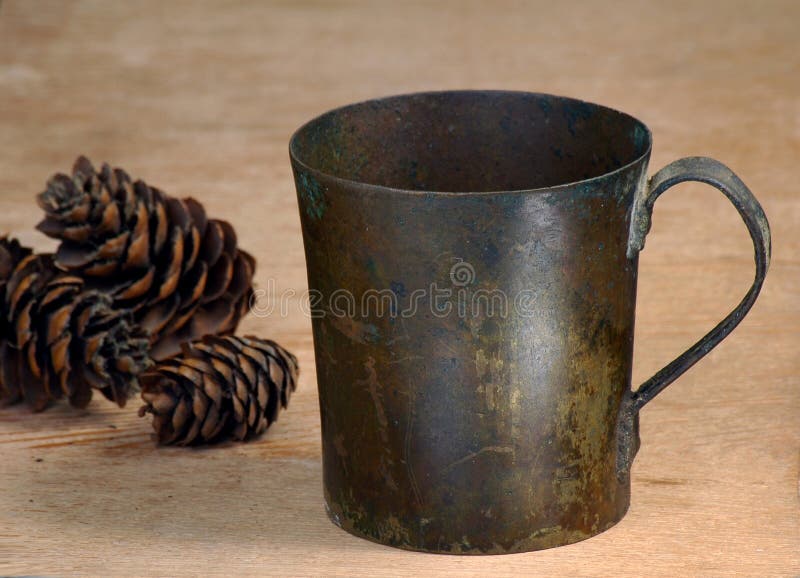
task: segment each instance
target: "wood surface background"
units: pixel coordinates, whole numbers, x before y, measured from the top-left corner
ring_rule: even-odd
[[[319,427],[310,324],[293,299],[287,316],[249,317],[240,329],[277,339],[300,357],[303,378],[289,410],[266,436],[254,443],[193,450],[155,447],[148,422],[136,417],[137,400],[122,411],[99,399],[79,413],[61,405],[36,416],[17,406],[0,410],[0,574],[73,575],[298,575],[777,576],[800,576],[800,509],[798,505],[800,406],[800,4],[792,0],[628,2],[375,2],[307,0],[228,2],[153,0],[144,2],[5,0],[0,7],[0,228],[43,250],[54,245],[32,230],[40,215],[33,198],[52,172],[68,170],[78,152],[119,166],[174,195],[198,197],[213,215],[233,222],[241,244],[259,258],[258,285],[303,291],[306,283],[301,237],[287,150],[289,136],[300,123],[334,106],[391,93],[444,88],[511,88],[570,95],[620,108],[646,121],[656,137],[651,172],[676,157],[700,154],[715,157],[732,166],[761,200],[773,226],[773,264],[759,303],[731,337],[642,411],[642,447],[633,469],[633,504],[626,518],[609,532],[579,544],[530,554],[468,558],[407,553],[359,540],[329,524],[322,507]],[[653,229],[641,258],[634,381],[639,384],[707,331],[738,302],[753,277],[752,248],[735,209],[713,188],[688,184],[673,189],[656,204]]]

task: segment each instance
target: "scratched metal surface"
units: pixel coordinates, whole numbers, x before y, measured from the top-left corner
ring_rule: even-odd
[[[325,496],[332,521],[350,531],[382,543],[431,552],[474,554],[509,553],[546,548],[586,539],[614,525],[629,507],[629,471],[617,469],[620,403],[628,396],[633,344],[636,260],[626,258],[631,207],[645,171],[650,142],[645,128],[629,117],[582,102],[521,93],[457,92],[420,94],[368,102],[327,114],[300,130],[292,145],[310,288],[318,293],[313,322],[322,419]]]

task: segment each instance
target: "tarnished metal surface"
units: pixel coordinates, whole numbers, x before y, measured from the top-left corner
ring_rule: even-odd
[[[633,201],[643,193],[651,136],[644,125],[623,113],[575,100],[527,93],[466,91],[410,95],[366,102],[323,115],[298,130],[290,146],[300,206],[310,289],[322,425],[325,498],[331,520],[349,532],[378,542],[415,550],[469,554],[520,552],[571,543],[595,535],[619,521],[628,507],[630,494],[628,468],[638,443],[636,411],[632,410],[630,386],[638,250],[627,256]]]

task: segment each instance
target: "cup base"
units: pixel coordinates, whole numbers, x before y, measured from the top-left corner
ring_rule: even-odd
[[[617,518],[590,532],[563,529],[559,527],[540,529],[529,536],[515,542],[508,547],[497,545],[489,549],[471,548],[463,543],[451,544],[438,544],[431,546],[412,542],[404,538],[406,533],[397,528],[378,534],[374,532],[365,531],[355,522],[337,513],[337,508],[333,507],[325,499],[325,512],[332,523],[348,533],[371,542],[404,550],[436,554],[462,555],[469,556],[515,554],[548,549],[567,545],[586,540],[607,531],[623,519],[629,507],[629,502],[621,509]]]

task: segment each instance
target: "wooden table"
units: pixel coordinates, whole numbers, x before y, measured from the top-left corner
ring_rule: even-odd
[[[97,399],[83,412],[60,405],[35,416],[22,407],[0,409],[0,574],[75,575],[520,575],[776,576],[800,574],[800,510],[798,506],[798,460],[800,445],[800,190],[797,165],[800,158],[800,3],[792,1],[538,2],[371,3],[350,1],[204,2],[4,1],[0,13],[0,228],[43,250],[54,244],[32,230],[40,215],[33,198],[52,172],[68,170],[78,152],[113,163],[177,196],[194,195],[212,214],[235,223],[241,244],[259,258],[258,285],[303,291],[306,285],[301,238],[287,151],[288,136],[303,121],[333,106],[384,94],[439,88],[510,88],[567,94],[614,106],[642,118],[655,132],[653,170],[679,156],[705,154],[729,163],[759,196],[773,225],[773,265],[760,301],[730,339],[651,403],[642,414],[643,447],[633,469],[633,504],[623,523],[584,543],[532,554],[471,558],[406,553],[356,539],[328,523],[322,508],[319,430],[310,323],[293,301],[287,316],[248,317],[241,330],[275,338],[299,355],[303,378],[289,410],[266,436],[254,443],[193,450],[155,447],[147,420],[137,418],[135,399],[123,410]],[[752,277],[752,249],[735,209],[716,190],[698,185],[681,185],[660,200],[641,263],[634,383],[640,383],[705,332],[739,301]]]

